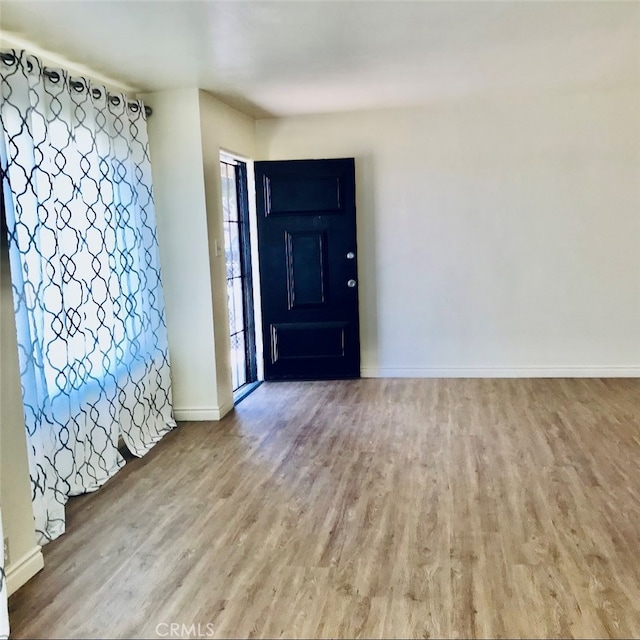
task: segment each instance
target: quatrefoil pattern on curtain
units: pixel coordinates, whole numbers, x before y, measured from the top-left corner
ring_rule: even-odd
[[[42,544],[64,532],[64,506],[69,496],[96,490],[125,463],[117,448],[120,434],[133,454],[142,456],[175,424],[172,415],[169,360],[144,105],[56,69],[45,68],[40,60],[23,52],[9,51],[0,54],[0,116],[1,124],[0,151],[24,407],[36,529]]]

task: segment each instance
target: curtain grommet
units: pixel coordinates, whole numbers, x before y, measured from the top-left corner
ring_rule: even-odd
[[[0,52],[0,58],[5,65],[10,66],[15,66],[17,63],[17,58],[15,54],[6,52],[2,52],[1,54]]]

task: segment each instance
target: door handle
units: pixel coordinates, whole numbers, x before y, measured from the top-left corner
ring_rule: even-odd
[[[346,254],[346,258],[350,260],[353,260],[355,257],[355,253],[351,251],[350,251]]]
[[[354,288],[356,285],[356,280],[354,279],[349,279],[347,282],[347,286],[350,288]]]

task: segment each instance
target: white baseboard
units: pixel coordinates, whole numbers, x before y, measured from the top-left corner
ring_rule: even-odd
[[[218,420],[221,419],[231,411],[233,410],[234,406],[234,404],[233,399],[230,400],[224,403],[219,407],[218,408],[218,412],[219,416]]]
[[[218,407],[202,408],[186,408],[174,407],[173,410],[174,419],[177,421],[219,421],[228,413],[232,410],[234,406],[233,401],[229,401]]]
[[[570,366],[566,367],[523,367],[501,368],[497,367],[467,368],[383,368],[363,367],[360,374],[364,378],[619,378],[623,377],[636,378],[640,377],[640,366],[624,367],[611,366],[607,367],[591,367]]]
[[[44,559],[40,546],[36,546],[20,558],[6,567],[6,573],[7,593],[9,596],[21,587],[44,567]]]

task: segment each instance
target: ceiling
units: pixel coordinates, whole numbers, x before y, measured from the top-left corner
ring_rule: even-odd
[[[255,117],[262,117],[422,104],[474,93],[502,93],[640,84],[640,2],[433,1],[316,1],[119,0],[1,1],[0,29],[11,37],[19,37],[141,91],[197,86]]]

